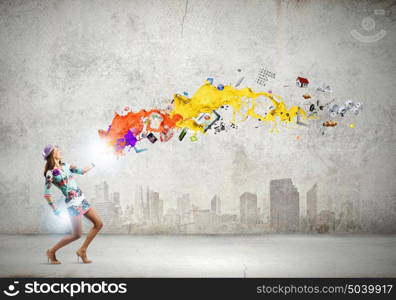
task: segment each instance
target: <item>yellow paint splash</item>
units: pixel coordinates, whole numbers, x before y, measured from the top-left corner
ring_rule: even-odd
[[[219,90],[207,81],[196,92],[191,98],[178,94],[173,95],[174,105],[173,109],[170,113],[171,118],[176,115],[181,115],[183,119],[177,122],[176,126],[182,128],[186,127],[196,132],[204,132],[203,126],[196,123],[194,119],[198,117],[201,113],[210,113],[222,106],[230,105],[233,109],[233,118],[232,122],[235,123],[236,117],[238,115],[242,116],[241,120],[244,121],[250,117],[264,121],[270,121],[274,123],[274,129],[277,121],[288,123],[295,122],[294,119],[299,115],[304,119],[308,118],[305,111],[298,106],[294,106],[287,109],[282,97],[270,93],[262,92],[255,93],[249,88],[237,89],[228,85],[224,86],[224,90]],[[259,96],[264,96],[273,107],[266,115],[260,115],[255,110],[256,106],[263,99]]]

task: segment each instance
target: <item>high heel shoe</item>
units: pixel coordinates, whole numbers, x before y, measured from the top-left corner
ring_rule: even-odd
[[[81,258],[83,263],[91,263],[92,261],[87,259],[86,252],[86,250],[85,250],[80,249],[76,251],[77,258],[77,262],[79,262],[79,258]]]
[[[55,253],[51,252],[49,249],[46,252],[47,255],[47,259],[48,263],[53,264],[61,264],[61,262],[57,260],[56,255],[55,257]],[[52,256],[51,254],[52,253]]]

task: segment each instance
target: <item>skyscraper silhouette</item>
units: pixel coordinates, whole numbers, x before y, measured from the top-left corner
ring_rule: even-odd
[[[189,194],[183,194],[182,196],[177,199],[177,209],[179,214],[181,218],[181,222],[182,224],[186,223],[190,223],[192,220],[192,213],[191,211],[192,207],[192,203]]]
[[[215,213],[217,215],[221,215],[221,201],[219,197],[220,196],[215,195],[211,200],[211,212]]]
[[[158,192],[150,191],[149,194],[149,213],[150,223],[155,224],[159,224],[161,221],[162,215],[160,212],[160,203],[159,194]]]
[[[317,208],[318,203],[317,190],[317,184],[315,183],[312,187],[307,193],[306,195],[307,203],[307,216],[308,226],[310,231],[314,231],[317,224],[318,209]]]
[[[272,229],[277,232],[294,232],[299,230],[299,194],[297,188],[293,184],[290,178],[284,179],[278,179],[270,181],[270,224]]]
[[[257,205],[257,195],[248,192],[244,192],[240,197],[240,222],[246,224],[255,224],[257,223],[258,217],[257,212],[258,214]]]
[[[105,202],[109,201],[109,187],[107,182],[105,181],[104,180],[103,184],[99,184],[95,185],[95,201],[98,202]]]

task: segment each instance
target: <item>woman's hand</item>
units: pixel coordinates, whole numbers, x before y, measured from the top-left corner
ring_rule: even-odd
[[[91,165],[84,168],[83,170],[84,174],[86,173],[94,167],[95,167],[94,163],[91,163]]]

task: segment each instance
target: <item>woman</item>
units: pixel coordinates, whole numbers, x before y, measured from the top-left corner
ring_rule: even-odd
[[[45,186],[44,197],[53,210],[54,214],[59,216],[60,212],[57,208],[52,198],[52,191],[51,187],[54,185],[60,189],[65,196],[65,201],[70,218],[73,230],[72,234],[63,238],[50,249],[46,252],[48,260],[51,264],[60,264],[55,255],[56,251],[62,247],[80,238],[82,234],[82,215],[89,219],[94,224],[81,247],[76,252],[78,262],[80,257],[84,263],[91,263],[92,261],[87,259],[86,251],[89,245],[99,231],[103,227],[103,223],[101,219],[85,198],[81,190],[77,185],[72,173],[83,175],[95,166],[93,165],[82,169],[68,163],[61,161],[61,153],[58,146],[48,145],[44,149],[42,154],[46,162],[44,171],[45,181]]]

